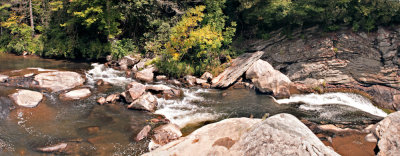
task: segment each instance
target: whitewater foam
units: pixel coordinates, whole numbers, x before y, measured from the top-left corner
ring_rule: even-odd
[[[309,110],[322,110],[321,106],[326,105],[331,105],[335,104],[340,105],[344,105],[352,107],[363,111],[374,115],[382,117],[386,117],[387,115],[385,112],[380,109],[376,107],[366,98],[360,95],[351,93],[333,93],[317,94],[311,93],[313,94],[301,95],[294,95],[287,99],[285,99],[275,100],[280,104],[300,103],[304,103],[299,107],[300,109]]]
[[[126,77],[124,72],[123,71],[119,71],[111,68],[106,67],[102,64],[94,63],[92,64],[93,68],[94,69],[89,70],[86,72],[86,76],[88,79],[88,83],[90,84],[94,84],[96,81],[101,79],[106,82],[116,85],[122,86],[134,81],[133,79],[129,78]]]

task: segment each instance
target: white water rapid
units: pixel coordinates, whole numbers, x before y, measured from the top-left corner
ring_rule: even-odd
[[[280,104],[301,103],[305,103],[300,106],[300,109],[307,110],[318,110],[316,111],[323,109],[322,105],[333,105],[335,104],[340,105],[344,105],[348,106],[370,113],[370,114],[382,117],[386,117],[387,115],[385,112],[380,109],[376,107],[366,98],[360,95],[351,93],[327,93],[323,94],[316,94],[298,95],[294,95],[287,99],[281,99],[276,101]]]

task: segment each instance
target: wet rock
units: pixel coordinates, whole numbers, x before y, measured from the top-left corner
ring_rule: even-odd
[[[267,62],[262,60],[257,60],[246,72],[246,78],[252,80],[252,81],[257,89],[261,92],[266,93],[271,93],[276,97],[281,98],[285,98],[290,96],[289,86],[291,82],[289,78],[280,72],[276,70]]]
[[[189,86],[194,86],[196,82],[196,77],[190,75],[186,75],[184,78],[184,82]]]
[[[10,76],[5,75],[1,75],[0,73],[0,83],[2,83],[6,82],[9,77]]]
[[[183,91],[179,89],[172,88],[164,85],[147,85],[146,88],[146,90],[156,94],[162,94],[162,96],[166,99],[178,98],[183,97]]]
[[[113,103],[118,100],[120,99],[120,94],[119,94],[115,93],[117,94],[112,94],[106,97],[106,102],[109,103]]]
[[[89,143],[81,142],[80,141],[76,142],[71,141],[71,142],[58,143],[58,144],[48,146],[44,147],[36,148],[37,151],[47,153],[52,153],[58,155],[93,155],[95,151],[94,150],[94,146],[90,145]]]
[[[283,113],[282,114],[278,114],[268,118],[262,122],[254,125],[247,131],[249,132],[244,133],[236,144],[232,146],[231,151],[235,151],[241,155],[310,155],[339,155],[331,149],[326,146],[313,134],[311,130],[307,128],[304,124],[292,115]]]
[[[203,83],[201,84],[202,88],[203,88],[207,89],[211,87],[212,86],[208,83]]]
[[[257,123],[261,122],[261,119],[237,118],[229,118],[216,123],[206,125],[198,129],[189,135],[178,140],[174,141],[144,155],[168,155],[172,153],[178,153],[181,155],[192,155],[193,153],[197,153],[203,155],[241,155],[236,153],[229,153],[230,148],[239,140],[242,135],[247,132],[250,127]]]
[[[203,79],[196,78],[196,84],[200,84],[198,85],[205,83],[209,82],[208,81]]]
[[[139,141],[147,137],[149,132],[150,132],[151,128],[151,127],[152,126],[148,125],[146,126],[136,135],[135,140],[135,141]]]
[[[24,107],[29,107],[31,108],[36,107],[43,98],[43,94],[39,93],[39,92],[27,90],[21,89],[15,93],[10,95],[10,98],[18,105]]]
[[[376,125],[375,134],[376,135],[378,139],[378,143],[379,151],[377,155],[380,156],[398,155],[400,152],[400,111],[397,112],[393,113],[392,113]]]
[[[91,95],[91,91],[89,89],[85,88],[81,89],[79,89],[70,91],[64,94],[60,94],[60,98],[64,100],[76,100],[80,99],[85,98]]]
[[[156,80],[159,81],[165,81],[169,79],[164,75],[158,75],[157,77],[156,75]]]
[[[171,90],[172,88],[165,85],[148,85],[145,87],[147,91],[162,92],[167,90]]]
[[[67,147],[68,144],[66,143],[60,143],[58,144],[45,147],[37,148],[38,151],[43,152],[48,152],[52,153],[56,152],[59,153],[63,153]]]
[[[96,81],[96,86],[100,86],[104,85],[104,80],[101,79]]]
[[[146,88],[147,87],[142,84],[137,82],[133,82],[128,85],[129,90],[125,92],[122,96],[126,99],[125,100],[127,103],[131,103],[137,99],[145,93]]]
[[[345,128],[343,129],[331,124],[327,124],[329,125],[320,125],[316,126],[319,127],[317,128],[323,131],[331,132],[336,134],[339,133],[346,133],[355,132],[359,132],[359,131],[355,129]]]
[[[158,104],[157,99],[155,96],[150,93],[146,93],[141,96],[141,97],[137,99],[128,106],[128,108],[133,109],[144,110],[152,112],[154,112]]]
[[[51,89],[54,93],[55,92],[63,90],[71,89],[81,85],[85,82],[85,79],[79,74],[75,72],[63,71],[56,71],[58,72],[41,73],[35,76],[34,80],[38,82],[38,87],[43,88]]]
[[[152,67],[148,68],[147,68],[138,72],[136,72],[135,77],[137,79],[144,82],[149,83],[153,82],[154,75],[153,71],[154,73],[154,68]]]
[[[212,80],[212,87],[222,88],[226,88],[227,87],[234,83],[237,79],[245,73],[255,61],[259,60],[264,53],[265,52],[260,51],[259,52],[243,54],[233,61],[232,65],[219,75]]]
[[[101,97],[96,101],[96,102],[101,105],[105,104],[107,102],[106,99],[107,98]]]
[[[199,78],[204,80],[211,81],[213,79],[213,75],[211,73],[207,72],[206,72]]]
[[[182,134],[178,125],[170,123],[169,124],[163,125],[158,127],[153,130],[154,134],[152,137],[152,140],[155,144],[164,145],[181,137],[182,135]]]
[[[374,134],[370,133],[365,136],[365,140],[368,142],[372,142],[376,143],[378,141],[376,137],[375,138]]]

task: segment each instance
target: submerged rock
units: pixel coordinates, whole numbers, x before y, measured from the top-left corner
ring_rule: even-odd
[[[253,81],[255,87],[261,92],[266,93],[271,93],[276,97],[281,98],[285,98],[290,96],[289,86],[291,82],[289,78],[287,76],[276,70],[267,62],[262,60],[257,60],[246,72],[246,78],[252,80],[252,83]]]
[[[379,151],[378,156],[385,156],[398,155],[400,152],[400,111],[394,113],[392,113],[383,120],[381,121],[376,125],[375,134],[378,138],[378,143]]]
[[[147,94],[143,94],[140,98],[137,99],[128,106],[128,108],[133,109],[146,110],[152,112],[154,112],[158,104],[157,99],[155,96],[150,93],[145,93]]]
[[[38,87],[43,88],[51,89],[54,92],[75,88],[77,86],[83,85],[85,81],[85,79],[79,74],[75,72],[63,71],[56,71],[58,72],[41,73],[35,76],[34,80],[38,82]]]
[[[91,95],[91,93],[90,89],[84,88],[83,89],[79,89],[70,91],[64,94],[60,94],[60,97],[65,100],[75,100],[85,98]]]
[[[219,75],[212,80],[212,87],[223,88],[225,88],[229,86],[234,83],[237,79],[245,73],[255,61],[259,60],[264,53],[263,51],[259,51],[254,53],[249,53],[243,54],[237,58],[232,62],[232,65]]]
[[[24,107],[28,107],[33,108],[31,107],[36,107],[43,98],[43,94],[39,93],[39,92],[27,90],[22,89],[20,90],[19,90],[15,93],[10,95],[11,99],[18,105]]]

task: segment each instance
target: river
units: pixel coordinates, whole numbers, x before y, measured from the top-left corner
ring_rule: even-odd
[[[322,95],[315,94],[305,95],[296,95],[288,99],[275,100],[272,96],[260,94],[253,90],[245,89],[232,89],[222,90],[195,88],[183,88],[185,98],[177,100],[158,99],[159,105],[155,114],[142,111],[126,109],[122,103],[100,105],[96,103],[97,98],[124,91],[127,84],[136,80],[125,77],[125,73],[109,68],[97,63],[74,62],[63,60],[45,59],[31,56],[25,57],[8,54],[0,54],[0,73],[11,75],[17,75],[26,74],[33,71],[46,69],[74,71],[86,76],[87,80],[85,86],[90,88],[93,94],[84,100],[64,101],[59,99],[58,93],[52,93],[44,92],[45,99],[35,108],[23,108],[15,106],[8,96],[18,88],[0,86],[0,155],[45,155],[35,150],[39,147],[57,144],[61,142],[71,142],[77,144],[73,150],[79,155],[139,155],[148,151],[149,138],[135,143],[133,137],[146,125],[152,125],[150,119],[157,118],[159,113],[182,128],[182,132],[186,135],[205,124],[215,122],[226,118],[243,117],[261,118],[266,115],[272,115],[280,113],[290,113],[299,118],[318,123],[325,123],[344,124],[350,126],[377,122],[388,114],[372,105],[369,100],[359,95],[347,93],[330,93]],[[100,79],[109,82],[110,86],[96,87],[95,82]]]

